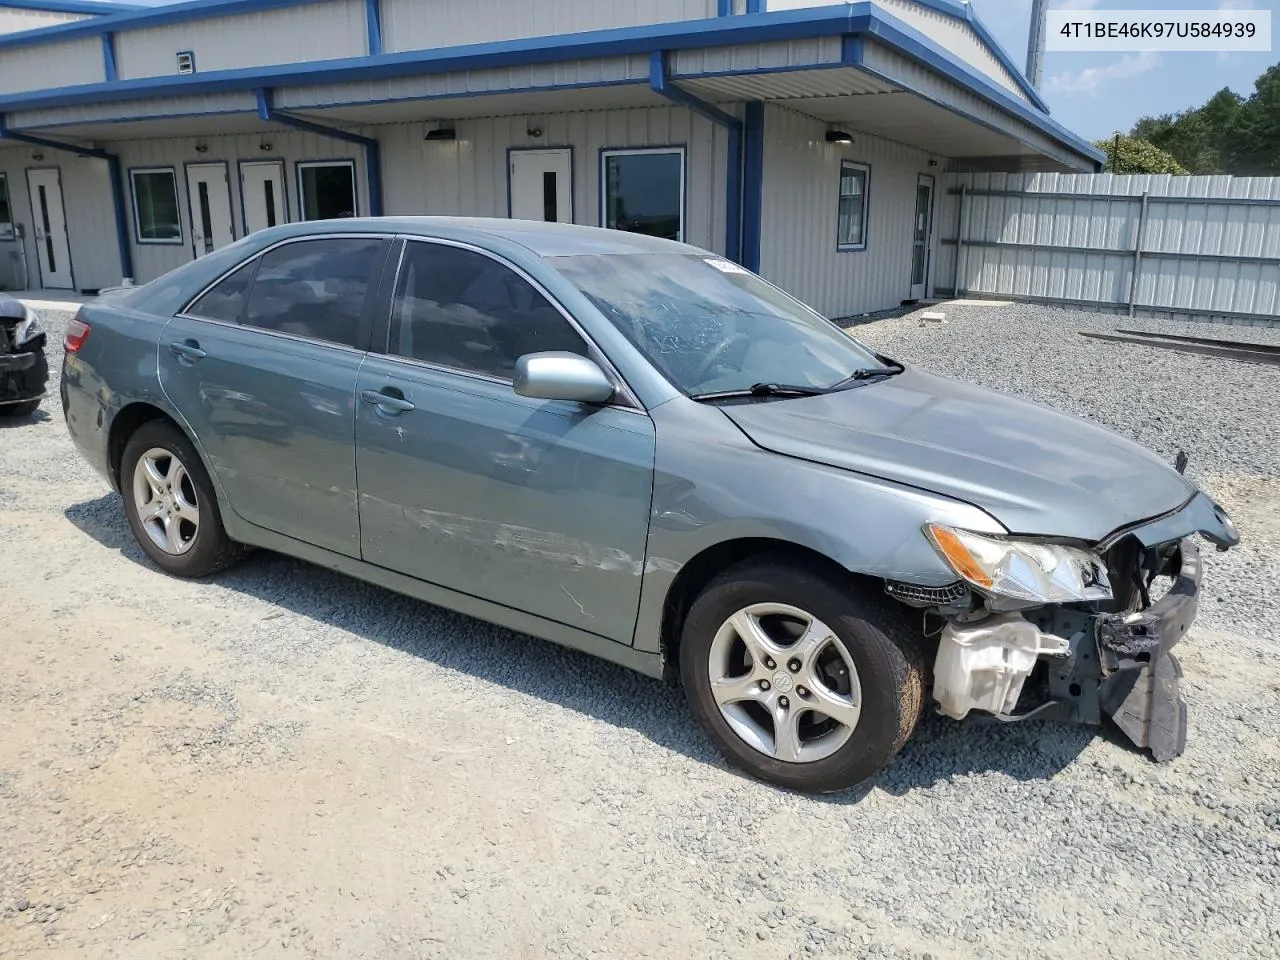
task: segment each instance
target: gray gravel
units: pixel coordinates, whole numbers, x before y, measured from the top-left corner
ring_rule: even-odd
[[[72,451],[55,395],[34,421],[0,427],[0,553],[25,586],[6,585],[0,708],[13,735],[0,738],[0,956],[55,955],[136,958],[194,956],[451,957],[1133,957],[1276,956],[1280,933],[1280,661],[1275,648],[1280,527],[1280,374],[1271,369],[1082,341],[1071,330],[1112,320],[1045,308],[946,308],[952,323],[923,329],[912,315],[859,327],[856,334],[897,357],[1086,414],[1172,455],[1186,448],[1193,475],[1234,511],[1247,542],[1229,555],[1206,554],[1209,598],[1184,655],[1192,732],[1186,756],[1155,766],[1114,738],[1071,726],[1032,724],[1013,728],[929,718],[877,785],[850,795],[816,799],[775,790],[730,773],[696,732],[676,692],[599,661],[471,621],[289,559],[261,553],[208,583],[162,577],[131,541],[116,499]]]

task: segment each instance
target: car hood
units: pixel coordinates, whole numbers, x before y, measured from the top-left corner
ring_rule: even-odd
[[[1121,527],[1172,511],[1190,500],[1197,488],[1149,450],[1087,421],[1021,399],[909,368],[899,375],[838,392],[811,397],[736,404],[721,408],[757,445],[771,451],[927,489],[981,507],[1013,533],[1097,541]]]

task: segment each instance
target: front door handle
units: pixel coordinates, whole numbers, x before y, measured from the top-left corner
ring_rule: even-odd
[[[416,409],[414,404],[401,396],[397,396],[390,393],[370,390],[366,390],[361,392],[361,397],[364,402],[377,406],[381,412],[394,415]]]
[[[195,341],[187,340],[188,341],[172,342],[169,345],[170,350],[182,360],[189,362],[193,362],[204,358],[208,355]]]

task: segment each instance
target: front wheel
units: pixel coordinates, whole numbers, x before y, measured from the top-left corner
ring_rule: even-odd
[[[689,703],[698,720],[729,760],[753,775],[780,786],[812,792],[827,792],[849,788],[875,775],[892,759],[914,730],[924,702],[924,674],[919,635],[903,611],[886,598],[860,596],[856,584],[781,561],[749,561],[720,575],[696,600],[685,621],[680,644],[681,677]]]
[[[137,541],[150,558],[166,572],[183,577],[202,577],[227,567],[242,555],[242,548],[227,536],[210,478],[189,439],[173,425],[159,420],[144,423],[129,440],[122,456],[120,480],[128,521]]]

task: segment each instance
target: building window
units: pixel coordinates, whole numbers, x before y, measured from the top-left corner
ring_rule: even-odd
[[[838,216],[838,249],[844,251],[866,250],[867,242],[868,185],[870,166],[845,160],[841,162]]]
[[[136,169],[130,171],[133,198],[136,241],[141,244],[157,243],[182,244],[182,232],[175,172],[172,167],[155,169]]]
[[[0,241],[14,240],[15,233],[6,175],[0,172]]]
[[[602,153],[602,169],[603,225],[608,228],[638,233],[680,241],[684,240],[685,174],[685,152],[683,148],[644,150],[609,150]]]
[[[301,219],[306,221],[357,217],[355,166],[353,161],[310,161],[298,163],[298,177]]]

